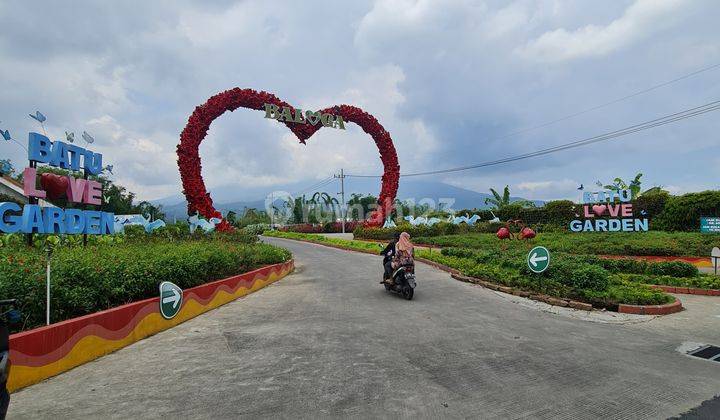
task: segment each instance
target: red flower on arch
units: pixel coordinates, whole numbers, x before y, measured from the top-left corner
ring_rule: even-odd
[[[205,103],[195,108],[180,136],[180,142],[177,147],[179,169],[183,186],[183,191],[188,203],[188,214],[198,213],[206,218],[222,218],[222,214],[214,208],[212,199],[205,186],[201,173],[201,162],[198,147],[206,136],[212,122],[227,111],[233,111],[239,107],[264,111],[265,104],[273,104],[280,107],[291,106],[270,93],[248,89],[233,88],[213,96]],[[378,200],[378,208],[368,217],[366,224],[370,226],[381,226],[392,210],[399,183],[399,165],[395,148],[390,135],[375,117],[359,108],[349,105],[337,105],[318,111],[341,116],[345,122],[353,122],[371,136],[379,150],[384,169],[380,194]],[[299,139],[302,144],[322,127],[321,123],[316,125],[288,122],[283,122]],[[232,226],[224,220],[215,228],[220,231],[233,230]]]

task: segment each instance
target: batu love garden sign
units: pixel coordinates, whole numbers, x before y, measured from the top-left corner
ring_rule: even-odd
[[[583,197],[583,212],[584,220],[574,220],[570,222],[570,231],[575,232],[618,232],[647,231],[649,223],[647,218],[635,218],[631,191],[627,189],[615,191],[610,189],[596,192],[584,192]]]
[[[56,207],[42,207],[37,204],[28,204],[21,207],[13,202],[1,202],[0,207],[0,230],[4,233],[83,234],[114,234],[114,214],[95,210],[85,210],[74,208],[64,209]],[[40,176],[39,189],[37,183],[37,171],[34,164],[23,171],[23,193],[30,198],[57,199],[66,198],[68,203],[87,204],[97,206],[102,204],[102,185],[96,181],[67,175],[63,176],[45,172]],[[76,145],[58,141],[52,142],[44,135],[30,132],[28,144],[28,158],[31,162],[47,164],[51,166],[74,171],[84,170],[86,174],[98,175],[103,171],[102,155]]]
[[[392,211],[392,205],[397,193],[399,178],[399,167],[397,155],[389,132],[371,115],[357,107],[346,105],[332,106],[316,112],[298,110],[270,93],[248,89],[233,88],[213,96],[194,110],[180,136],[180,142],[177,148],[178,162],[183,188],[188,204],[188,214],[199,214],[209,220],[213,218],[222,219],[222,215],[214,208],[212,199],[205,186],[201,173],[201,161],[198,149],[213,121],[227,111],[233,111],[240,107],[250,109],[265,111],[265,118],[274,119],[286,125],[303,144],[316,132],[323,127],[345,130],[345,122],[352,122],[361,127],[374,141],[379,150],[384,169],[380,194],[378,200],[378,208],[372,212],[365,224],[372,226],[381,226]],[[215,228],[220,231],[233,230],[232,226],[223,219]]]

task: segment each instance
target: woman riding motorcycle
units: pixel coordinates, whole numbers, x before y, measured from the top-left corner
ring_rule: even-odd
[[[385,256],[384,265],[385,271],[383,281],[380,283],[393,283],[392,275],[392,271],[403,265],[411,264],[414,262],[413,257],[413,245],[410,240],[410,236],[407,232],[403,232],[380,253]]]

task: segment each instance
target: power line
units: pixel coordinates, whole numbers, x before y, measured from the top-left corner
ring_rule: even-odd
[[[634,133],[707,113],[713,111],[720,109],[720,101],[714,101],[703,105],[681,111],[621,129],[559,145],[527,153],[491,161],[459,167],[440,170],[402,174],[400,175],[404,177],[430,175],[462,171],[501,164],[548,154],[601,142],[628,135]],[[355,175],[347,174],[346,177],[356,177],[375,178],[379,175]]]
[[[320,181],[305,188],[294,193],[293,195],[300,195],[307,192],[316,190],[325,186],[333,182],[334,180],[334,176],[330,176]]]
[[[489,140],[490,141],[495,141],[504,139],[541,128],[563,121],[603,108],[658,89],[685,79],[690,78],[701,73],[720,67],[720,63],[709,66],[676,78],[627,95],[574,113],[537,125],[515,131],[499,137]]]

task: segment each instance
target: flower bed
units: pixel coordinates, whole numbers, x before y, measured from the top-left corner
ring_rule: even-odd
[[[51,295],[52,321],[56,322],[114,307],[126,303],[156,296],[158,284],[163,281],[171,281],[182,288],[187,288],[252,270],[265,265],[283,262],[292,258],[288,251],[265,244],[246,244],[216,237],[212,239],[180,240],[173,241],[163,240],[126,241],[121,243],[97,243],[88,247],[76,246],[60,246],[54,252],[52,260]],[[27,329],[44,324],[45,304],[45,254],[41,249],[22,247],[0,247],[0,299],[14,298],[19,300],[19,306],[25,317],[22,329]]]

